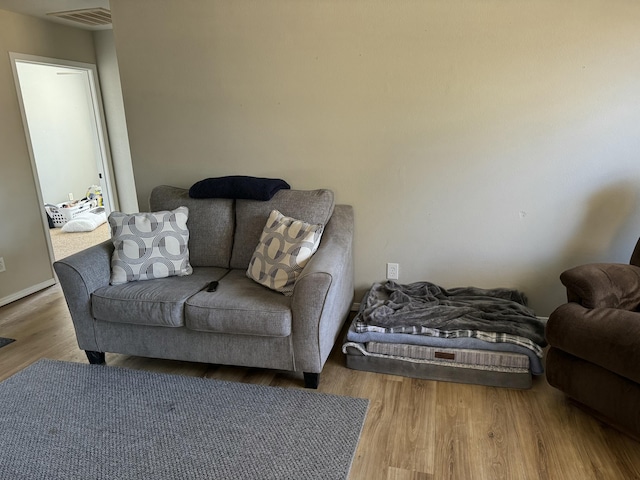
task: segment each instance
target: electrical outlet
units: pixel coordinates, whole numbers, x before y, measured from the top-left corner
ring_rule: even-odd
[[[2,272],[6,271],[6,269],[3,257],[0,257],[0,272]]]
[[[391,280],[395,280],[399,279],[399,264],[395,263],[387,263],[387,279]]]
[[[68,195],[70,201],[73,201],[74,200],[74,196],[73,193],[70,192]]]

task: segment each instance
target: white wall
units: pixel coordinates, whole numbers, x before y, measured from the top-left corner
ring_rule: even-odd
[[[4,258],[7,271],[0,273],[0,306],[54,282],[54,276],[48,253],[46,237],[48,233],[44,229],[42,211],[38,201],[11,65],[8,52],[19,53],[72,60],[81,62],[96,63],[91,33],[24,16],[0,10],[0,80],[0,163],[2,170],[0,177],[0,231],[0,256]]]
[[[102,30],[93,32],[102,97],[108,131],[110,148],[120,211],[133,212],[139,211],[130,153],[128,135],[116,53],[112,30]]]
[[[629,0],[537,0],[450,0],[446,1],[330,0],[311,1],[261,0],[234,2],[219,0],[180,1],[128,0],[110,0],[140,208],[144,209],[152,186],[165,183],[186,187],[205,177],[233,174],[282,177],[297,189],[333,188],[339,202],[353,204],[356,212],[356,282],[359,294],[372,282],[384,279],[386,262],[400,263],[400,282],[427,280],[446,286],[513,287],[525,290],[538,314],[545,315],[565,298],[557,276],[568,266],[594,260],[627,261],[640,231],[640,48],[640,2]]]
[[[95,124],[88,79],[86,71],[22,62],[16,62],[22,93],[43,200],[47,203],[58,204],[69,200],[69,192],[76,199],[83,198],[91,185],[99,185],[98,164],[101,159],[97,144]]]

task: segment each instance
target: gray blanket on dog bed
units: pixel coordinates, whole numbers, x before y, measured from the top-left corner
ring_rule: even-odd
[[[461,287],[448,290],[429,282],[419,282],[403,285],[388,280],[385,284],[376,283],[366,295],[356,329],[359,333],[370,331],[393,333],[411,333],[450,337],[461,336],[454,332],[487,332],[491,334],[526,338],[540,347],[546,346],[544,335],[544,322],[536,317],[534,311],[526,306],[526,296],[516,290],[500,288],[492,289],[482,289],[474,287]],[[488,341],[511,341],[498,339]],[[476,336],[465,333],[462,336]]]

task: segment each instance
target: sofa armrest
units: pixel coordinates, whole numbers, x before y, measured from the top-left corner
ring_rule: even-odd
[[[581,359],[588,361],[636,382],[640,383],[640,316],[639,312],[610,308],[600,308],[592,309],[586,308],[576,303],[569,303],[562,305],[552,312],[547,322],[545,332],[546,338],[551,347],[561,350]]]
[[[296,370],[319,374],[333,347],[351,307],[354,293],[353,250],[354,215],[352,206],[336,205],[333,215],[325,228],[320,246],[302,272],[295,285],[292,299],[293,331],[293,340]]]
[[[581,265],[561,273],[560,279],[567,289],[567,295],[568,301],[578,303],[587,308],[616,308],[626,310],[637,310],[640,305],[640,267],[632,265],[607,263]]]
[[[91,294],[99,288],[108,285],[110,280],[110,265],[112,253],[114,249],[112,241],[108,240],[53,263],[73,321],[79,346],[85,350],[99,351],[95,336],[94,325],[94,320],[91,313]]]

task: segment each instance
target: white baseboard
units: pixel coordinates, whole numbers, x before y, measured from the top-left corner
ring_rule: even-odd
[[[35,285],[21,291],[15,293],[6,297],[0,299],[0,307],[1,307],[44,289],[56,284],[56,280],[53,278]]]

